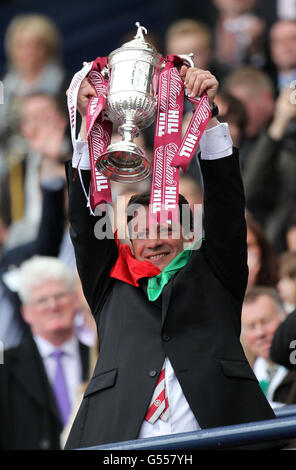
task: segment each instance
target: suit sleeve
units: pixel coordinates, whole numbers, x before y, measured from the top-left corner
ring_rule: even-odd
[[[42,186],[42,190],[43,198],[41,219],[37,236],[34,246],[34,252],[40,255],[47,256],[58,256],[61,243],[64,231],[65,223],[64,196],[65,192],[64,184],[59,190],[50,189],[46,186]]]
[[[86,203],[86,199],[78,174],[76,178],[76,170],[71,166],[71,162],[68,162],[66,167],[69,192],[69,207],[70,235],[74,246],[77,268],[81,281],[85,297],[94,315],[96,314],[111,281],[110,275],[110,271],[116,260],[118,254],[116,243],[110,231],[111,228],[109,220],[109,236],[99,240],[95,235],[95,228],[96,224],[102,217],[106,218],[106,214],[102,214],[101,217],[91,215]],[[89,188],[90,182],[90,172],[86,170],[81,172],[85,188]]]
[[[232,155],[214,160],[200,160],[204,186],[204,223],[205,240],[202,247],[205,256],[214,273],[235,298],[242,302],[244,295],[248,278],[247,255],[245,209],[245,197],[239,165],[238,152],[235,148]]]
[[[270,352],[271,359],[276,363],[284,366],[289,369],[296,369],[296,311],[294,311],[288,315],[288,316],[279,326],[276,331],[274,335]]]

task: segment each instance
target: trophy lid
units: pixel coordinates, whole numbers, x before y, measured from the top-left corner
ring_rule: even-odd
[[[149,51],[155,54],[160,55],[157,51],[154,46],[153,46],[145,40],[144,33],[147,34],[147,30],[145,27],[141,26],[139,22],[134,23],[138,27],[136,35],[131,41],[125,43],[118,49],[109,55],[113,55],[116,52],[123,50],[128,50],[133,49]]]

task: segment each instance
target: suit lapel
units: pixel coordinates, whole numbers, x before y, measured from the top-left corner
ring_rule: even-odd
[[[40,405],[40,407],[49,409],[60,423],[61,421],[58,409],[55,400],[42,360],[35,342],[32,338],[29,338],[17,349],[15,359],[11,365],[11,372],[14,376],[16,381],[19,382],[27,394]]]
[[[166,317],[170,301],[172,292],[173,282],[173,277],[164,287],[162,291],[162,327],[163,327]]]
[[[90,376],[90,372],[89,367],[90,369],[89,352],[89,347],[79,342],[79,348],[81,361],[82,367],[82,381],[84,382],[88,381]]]

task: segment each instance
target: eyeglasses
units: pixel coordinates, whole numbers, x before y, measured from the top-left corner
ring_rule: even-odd
[[[37,307],[38,308],[45,308],[49,306],[52,301],[53,301],[58,304],[62,304],[68,301],[70,295],[70,291],[62,291],[53,295],[40,297],[34,300],[31,304],[32,305]]]

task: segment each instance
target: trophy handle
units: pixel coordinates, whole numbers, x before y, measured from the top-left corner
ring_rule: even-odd
[[[101,73],[106,81],[109,81],[109,69],[108,65],[104,65],[106,66],[101,70]]]
[[[190,67],[194,67],[195,65],[193,60],[194,56],[194,53],[189,53],[191,54],[186,54],[178,55],[182,60],[183,58],[184,65],[188,65]]]

